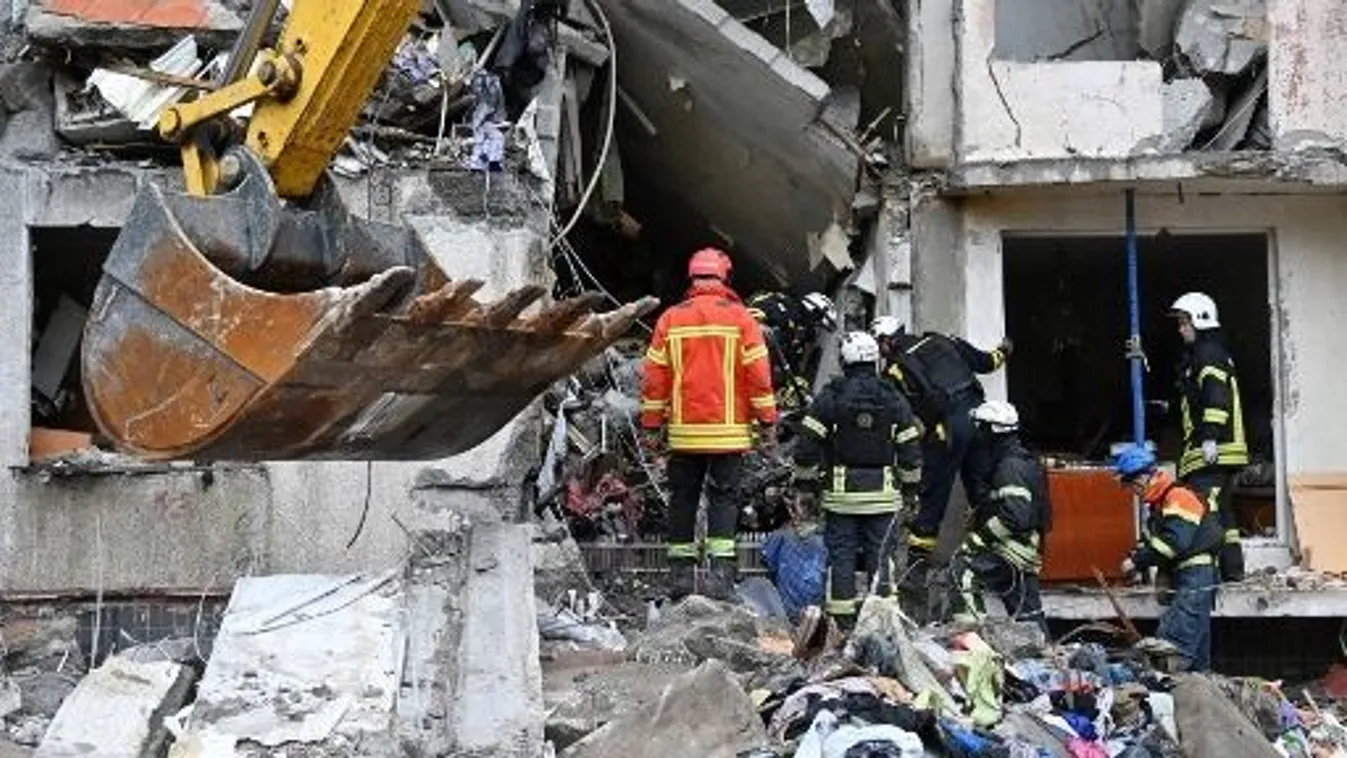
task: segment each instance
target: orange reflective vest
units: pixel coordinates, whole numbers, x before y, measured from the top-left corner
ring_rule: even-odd
[[[721,283],[697,283],[683,302],[667,310],[659,319],[644,360],[641,411],[642,426],[651,430],[667,424],[669,449],[676,451],[715,453],[744,451],[752,447],[751,419],[766,424],[776,423],[777,414],[768,353],[760,328],[734,292]]]

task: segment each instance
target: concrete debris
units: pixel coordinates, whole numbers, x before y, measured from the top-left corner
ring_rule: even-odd
[[[722,660],[735,672],[747,673],[770,669],[789,659],[789,654],[767,650],[760,643],[760,634],[771,629],[760,628],[758,619],[741,606],[721,602],[693,594],[663,612],[657,622],[633,641],[631,658],[648,663],[677,663],[695,665],[711,659]]]
[[[1165,84],[1162,91],[1163,103],[1163,122],[1164,134],[1160,149],[1167,153],[1178,152],[1188,148],[1204,125],[1210,121],[1217,109],[1217,101],[1207,84],[1202,79],[1180,79]]]
[[[17,692],[19,696],[22,712],[30,715],[54,717],[63,703],[75,689],[81,677],[76,673],[49,671],[36,671],[27,674],[17,673],[14,679],[6,683],[4,691],[6,706],[10,695]],[[135,663],[142,662],[123,657],[123,659]]]
[[[167,48],[187,34],[194,34],[211,49],[226,50],[243,25],[241,17],[217,0],[177,0],[173,2],[108,2],[104,0],[33,0],[28,6],[25,22],[30,40],[63,47],[88,47],[121,50],[149,50]]]
[[[1189,0],[1180,17],[1175,34],[1175,46],[1197,73],[1235,75],[1243,73],[1257,60],[1266,54],[1268,40],[1266,36],[1267,12],[1265,0]]]
[[[1210,678],[1192,675],[1179,675],[1174,693],[1178,733],[1181,745],[1187,755],[1200,756],[1220,756],[1224,758],[1271,758],[1278,755],[1253,723],[1227,698]]]
[[[1135,34],[1138,46],[1153,59],[1162,61],[1168,59],[1173,52],[1177,22],[1186,0],[1133,0],[1136,30]]]
[[[23,694],[18,685],[13,680],[6,680],[0,683],[0,718],[4,718],[17,711],[23,706]]]
[[[557,750],[563,750],[604,725],[655,704],[670,681],[689,670],[682,666],[624,662],[613,666],[589,666],[545,671],[544,703],[547,713],[545,736]]]
[[[538,600],[537,622],[542,639],[546,640],[575,642],[581,649],[606,650],[620,652],[626,649],[627,642],[623,634],[614,627],[595,621],[588,622],[579,615],[566,608],[552,608]]]
[[[245,741],[272,748],[291,743],[342,744],[367,733],[389,732],[394,698],[399,687],[404,629],[401,622],[395,586],[382,577],[367,579],[357,577],[279,576],[242,578],[235,586],[186,727],[185,738],[173,746],[172,758],[199,758],[233,754],[234,746]]]
[[[45,64],[33,62],[20,62],[0,65],[0,100],[3,104],[3,110],[0,114],[0,156],[21,160],[33,160],[50,159],[58,153],[60,146],[53,128],[56,107],[54,98],[52,69]]]
[[[61,706],[35,754],[35,758],[64,758],[76,756],[116,758],[156,758],[162,754],[167,736],[163,721],[165,716],[180,709],[188,695],[195,676],[191,669],[174,663],[136,663],[114,656],[84,678]]]
[[[607,724],[562,752],[562,758],[604,758],[622,755],[694,755],[709,758],[733,758],[744,751],[760,747],[766,743],[765,729],[753,703],[732,677],[726,666],[718,661],[708,661],[692,671],[679,677],[665,688],[658,701]]]

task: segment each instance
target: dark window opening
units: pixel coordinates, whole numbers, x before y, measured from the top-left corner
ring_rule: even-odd
[[[1122,237],[1084,237],[1007,236],[1003,241],[1006,323],[1017,349],[1007,369],[1009,398],[1018,406],[1029,441],[1041,452],[1070,460],[1103,460],[1111,445],[1132,439],[1131,389],[1124,344],[1128,336],[1126,248]],[[1174,235],[1166,233],[1139,239],[1142,338],[1150,369],[1144,380],[1147,401],[1170,400],[1169,411],[1147,404],[1147,437],[1156,443],[1162,460],[1176,461],[1181,453],[1182,435],[1176,382],[1183,346],[1168,308],[1180,294],[1197,289],[1216,299],[1225,343],[1233,355],[1239,378],[1245,427],[1253,463],[1240,476],[1232,498],[1246,535],[1275,535],[1275,475],[1272,415],[1273,403],[1267,238],[1263,235]]]
[[[33,258],[33,302],[31,423],[34,428],[31,455],[36,460],[76,449],[88,446],[98,430],[83,395],[79,354],[84,325],[103,266],[119,230],[84,227],[66,228],[34,228],[30,230],[30,247]]]

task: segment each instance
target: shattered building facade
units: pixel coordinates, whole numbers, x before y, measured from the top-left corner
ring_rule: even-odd
[[[1017,340],[1017,360],[991,384],[1018,406],[1037,446],[1100,459],[1108,443],[1128,439],[1123,344],[1127,335],[1124,190],[1135,191],[1148,395],[1172,399],[1177,340],[1165,309],[1183,291],[1203,290],[1215,297],[1243,379],[1246,425],[1258,470],[1241,477],[1236,500],[1252,564],[1341,570],[1334,514],[1343,504],[1346,441],[1337,386],[1341,307],[1336,293],[1347,283],[1347,264],[1340,247],[1344,179],[1343,65],[1335,53],[1344,20],[1342,9],[1317,2],[1017,2],[1010,0],[910,3],[906,146],[911,168],[933,178],[912,204],[910,236],[916,322],[989,343],[1008,333]],[[1173,455],[1174,439],[1158,438],[1162,451]]]

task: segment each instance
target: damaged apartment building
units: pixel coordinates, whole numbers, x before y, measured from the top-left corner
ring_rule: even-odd
[[[1347,571],[1338,508],[1347,507],[1347,437],[1335,389],[1347,264],[1343,251],[1347,64],[1337,53],[1347,11],[1315,0],[570,0],[565,17],[525,48],[523,70],[491,64],[522,9],[519,0],[428,0],[329,171],[351,213],[409,227],[451,276],[484,280],[483,300],[535,284],[560,297],[597,289],[615,305],[652,295],[675,302],[689,250],[713,243],[734,253],[738,288],[833,293],[851,329],[882,313],[988,345],[1010,335],[1017,347],[1006,372],[986,378],[989,391],[1018,405],[1030,443],[1048,457],[1059,521],[1048,547],[1046,580],[1079,585],[1115,568],[1138,534],[1131,504],[1102,466],[1113,444],[1128,439],[1126,212],[1130,192],[1138,231],[1147,397],[1169,400],[1179,345],[1165,311],[1178,293],[1199,288],[1216,298],[1244,385],[1246,418],[1256,457],[1234,494],[1251,565],[1279,573],[1221,593],[1220,616],[1342,617],[1347,587],[1294,570]],[[254,650],[224,608],[285,610],[259,623],[276,626],[310,603],[368,613],[331,633],[403,647],[426,668],[409,676],[395,656],[300,708],[291,729],[203,707],[180,728],[203,739],[309,739],[345,695],[369,718],[393,706],[358,682],[425,694],[399,722],[412,732],[445,717],[458,726],[456,747],[528,756],[537,740],[537,638],[528,568],[531,501],[565,488],[556,479],[616,482],[636,449],[630,404],[583,435],[564,428],[566,402],[536,402],[481,445],[448,460],[147,463],[115,452],[99,434],[82,392],[79,340],[103,264],[142,186],[182,187],[178,154],[152,131],[162,109],[200,89],[218,71],[252,4],[242,0],[7,0],[0,145],[0,330],[0,536],[0,596],[12,603],[73,608],[78,651],[91,661],[152,636],[222,630],[197,702],[228,701]],[[1045,602],[1054,619],[1112,617],[1104,594],[1052,590]],[[459,637],[456,686],[481,698],[417,688],[444,663],[441,626]],[[571,510],[607,511],[632,485],[566,491]],[[379,591],[411,553],[409,623]],[[1155,405],[1150,427],[1164,457],[1175,458],[1175,430]],[[1148,592],[1120,599],[1136,619],[1158,615]],[[357,657],[359,648],[334,646],[330,659]],[[335,590],[311,575],[348,575]],[[644,333],[634,328],[627,342],[637,356]]]

